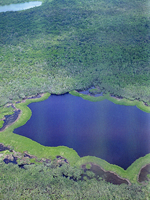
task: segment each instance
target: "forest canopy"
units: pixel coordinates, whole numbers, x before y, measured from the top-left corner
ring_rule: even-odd
[[[149,60],[150,46],[149,42],[150,38],[149,23],[149,0],[138,0],[92,0],[59,0],[55,1],[49,0],[42,0],[42,5],[38,7],[18,12],[0,12],[0,105],[4,105],[8,102],[16,100],[27,96],[45,92],[60,94],[68,92],[72,90],[79,90],[94,87],[104,92],[109,92],[114,95],[127,98],[132,100],[135,99],[141,100],[150,105],[150,71]],[[27,2],[19,0],[6,0],[5,4]],[[4,1],[0,0],[0,4],[4,6]]]

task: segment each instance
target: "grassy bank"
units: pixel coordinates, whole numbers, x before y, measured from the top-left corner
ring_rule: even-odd
[[[104,94],[103,96],[96,97],[84,94],[82,94],[76,91],[73,91],[69,92],[69,93],[75,96],[78,96],[86,100],[93,101],[93,102],[102,101],[105,99],[106,99],[116,104],[128,106],[135,106],[141,110],[145,112],[150,113],[150,106],[146,106],[142,101],[134,100],[132,101],[124,98],[118,99],[120,98],[111,97],[109,93],[108,94]]]
[[[29,120],[32,114],[31,111],[27,105],[31,103],[36,102],[42,101],[48,98],[50,95],[49,93],[45,93],[41,98],[33,99],[26,99],[25,102],[14,105],[17,106],[15,107],[21,110],[21,114],[18,120],[13,124],[5,129],[4,131],[0,132],[0,140],[4,145],[13,147],[15,151],[21,152],[28,151],[29,154],[37,156],[39,158],[48,158],[53,159],[58,155],[65,157],[66,157],[71,165],[75,163],[79,158],[78,154],[72,149],[64,146],[54,147],[46,147],[41,145],[36,142],[35,142],[30,139],[26,138],[26,137],[15,134],[13,132],[14,129],[23,125]]]
[[[122,168],[116,165],[111,164],[104,160],[93,156],[88,156],[80,158],[76,164],[77,167],[79,167],[84,164],[87,163],[93,162],[94,163],[101,166],[104,170],[109,171],[115,172],[117,174],[121,177],[124,178],[128,179],[131,183],[137,183],[138,179],[138,177],[140,170],[142,167],[143,166],[150,163],[150,154],[147,154],[147,155],[138,159],[134,162],[125,170]]]

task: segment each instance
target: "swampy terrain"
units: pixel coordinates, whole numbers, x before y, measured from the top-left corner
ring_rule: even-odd
[[[70,94],[66,94],[64,95],[51,95],[47,100],[36,103],[31,103],[29,106],[32,112],[31,119],[24,125],[14,130],[14,133],[25,136],[43,145],[55,147],[58,146],[66,146],[74,149],[81,157],[89,155],[101,158],[109,162],[109,163],[118,165],[126,169],[138,158],[150,153],[150,146],[149,148],[150,140],[150,113],[143,112],[135,106],[129,106],[117,105],[107,100],[97,102],[93,102],[85,100],[80,97],[77,97]]]
[[[26,166],[26,170],[20,169],[14,164],[7,165],[0,162],[2,176],[0,180],[1,192],[0,199],[8,199],[11,195],[12,199],[30,198],[37,199],[41,195],[43,199],[117,199],[150,199],[149,187],[150,141],[149,131],[150,95],[150,68],[149,64],[150,50],[150,34],[149,11],[150,5],[149,0],[93,0],[54,0],[33,1],[27,0],[0,0],[0,129],[0,142],[6,146],[0,155],[1,159],[7,152],[8,147],[20,153],[28,152],[40,159],[49,159],[51,163],[38,164],[34,159],[30,160],[32,165]],[[93,179],[92,170],[94,166],[105,171],[105,175],[111,171],[123,180],[129,181],[131,185],[115,186],[100,180]],[[95,97],[91,97],[93,102],[81,99],[78,94],[75,98],[67,93],[74,90],[83,91],[89,89]],[[91,167],[85,180],[79,181],[82,165],[89,166],[89,162]],[[109,98],[99,102],[95,98],[102,94],[108,94],[114,98],[110,103]],[[59,156],[68,160],[68,165],[57,166],[55,162]],[[13,8],[13,4],[21,4],[23,3],[33,4],[28,7],[17,10],[17,5]],[[26,98],[44,93],[40,100]],[[134,185],[138,181],[145,186]],[[123,102],[121,106],[113,104],[112,102],[118,103]],[[11,7],[11,10],[4,10],[4,7]],[[88,94],[85,99],[91,100]],[[71,179],[74,175],[76,180]],[[61,96],[56,95],[66,94]]]

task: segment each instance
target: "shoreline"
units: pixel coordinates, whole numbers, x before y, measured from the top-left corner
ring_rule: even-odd
[[[16,111],[20,111],[18,110],[20,109],[16,108],[15,104],[23,103],[27,102],[25,101],[29,99],[29,100],[38,99],[42,97],[44,96],[44,93],[43,93],[39,94],[38,94],[35,96],[28,97],[24,99],[18,103],[17,102],[16,100],[16,102],[11,104],[9,102],[9,106],[13,106],[15,110],[14,109],[14,113]],[[4,131],[6,128],[14,124],[20,117],[22,113],[21,109],[20,112],[16,120],[10,124],[6,125],[4,129],[2,130],[0,130],[0,132]],[[6,119],[5,116],[1,119],[0,120],[3,121]],[[4,127],[2,126],[0,129],[1,129]],[[40,95],[40,97],[38,96]]]
[[[31,99],[26,99],[26,101],[19,103],[15,105],[17,109],[20,109],[22,113],[18,119],[14,123],[7,127],[4,131],[0,132],[0,136],[1,144],[2,142],[5,146],[9,146],[14,147],[15,152],[16,151],[21,152],[27,151],[30,155],[34,155],[38,158],[42,158],[42,157],[54,159],[58,156],[61,156],[66,158],[71,166],[75,166],[79,167],[83,164],[87,162],[92,162],[99,165],[104,169],[107,171],[110,171],[115,173],[119,176],[123,178],[127,179],[132,183],[130,184],[137,182],[137,178],[139,171],[143,165],[149,163],[150,157],[150,153],[145,156],[140,158],[135,161],[125,170],[122,168],[116,165],[111,164],[99,158],[92,156],[90,156],[80,157],[77,152],[73,149],[65,146],[51,147],[46,147],[28,138],[13,133],[13,130],[25,124],[30,118],[32,114],[30,108],[29,110],[28,104],[45,100],[51,95],[48,93],[44,93],[41,98]],[[107,94],[106,97],[102,96],[98,97],[92,97],[97,100],[95,101],[104,99],[109,96]],[[83,98],[88,100],[90,99],[84,98],[88,96],[86,95],[82,95],[76,92],[75,91],[76,96],[85,97]]]
[[[123,98],[119,98],[110,96],[110,94],[108,93],[102,96],[95,97],[90,95],[84,94],[82,94],[75,90],[69,92],[71,95],[80,97],[86,100],[94,102],[101,101],[106,99],[116,104],[128,106],[135,106],[139,109],[145,112],[150,113],[150,106],[146,106],[145,103],[145,102],[137,100],[133,100],[133,101]]]
[[[131,182],[126,178],[124,178],[120,176],[115,172],[110,170],[106,170],[104,169],[99,165],[92,162],[87,162],[89,163],[83,163],[85,164],[81,165],[81,168],[87,170],[91,171],[96,175],[96,171],[95,173],[94,170],[92,170],[92,167],[96,167],[95,166],[99,168],[101,169],[99,170],[101,170],[105,173],[109,173],[114,175],[115,176],[119,179],[123,181],[125,181],[129,184],[126,185],[131,185]],[[91,166],[90,169],[86,169],[86,165],[89,164]],[[120,184],[122,184],[121,182]]]
[[[18,109],[16,110],[21,112],[19,113],[17,119],[15,121],[8,125],[7,124],[3,130],[1,130],[0,131],[1,132],[2,132],[7,128],[15,123],[20,117],[22,113],[22,111]],[[0,129],[4,128],[2,127],[0,128]]]

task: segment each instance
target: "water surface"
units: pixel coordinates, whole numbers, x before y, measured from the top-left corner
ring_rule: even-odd
[[[133,106],[127,106],[117,105],[107,100],[99,102],[91,102],[69,94],[61,95],[60,96],[52,95],[45,101],[35,103],[31,103],[29,106],[33,113],[31,119],[23,126],[18,128],[13,132],[27,137],[45,146],[67,146],[74,149],[81,157],[89,155],[98,157],[104,159],[110,163],[118,165],[125,169],[133,163],[138,158],[144,156],[148,153],[150,153],[150,114],[144,112]]]
[[[39,1],[34,1],[32,2],[33,1],[29,2],[16,4],[12,4],[3,6],[0,6],[0,12],[15,11],[19,11],[28,9],[39,6],[43,3]]]

